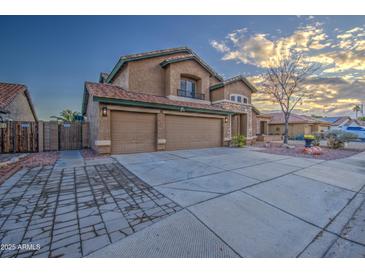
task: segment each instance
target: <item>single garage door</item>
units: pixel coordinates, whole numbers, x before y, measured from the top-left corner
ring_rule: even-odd
[[[118,111],[111,111],[111,149],[113,154],[145,152],[156,151],[156,114]]]
[[[222,146],[222,119],[218,118],[195,117],[191,116],[170,115],[166,115],[166,150],[188,149],[197,148],[202,148],[215,147]]]

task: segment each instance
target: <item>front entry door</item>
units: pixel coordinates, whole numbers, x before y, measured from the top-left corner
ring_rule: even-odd
[[[233,115],[231,121],[231,127],[232,137],[238,135],[243,135],[247,137],[247,129],[248,127],[247,114],[235,114],[237,115]]]

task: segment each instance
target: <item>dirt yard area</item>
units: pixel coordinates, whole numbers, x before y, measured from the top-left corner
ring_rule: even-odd
[[[32,153],[18,159],[18,160],[0,167],[0,185],[7,179],[13,175],[16,172],[22,168],[31,168],[39,166],[53,165],[57,160],[60,152],[41,152],[39,153]],[[10,159],[13,154],[6,154],[3,159],[8,158]]]

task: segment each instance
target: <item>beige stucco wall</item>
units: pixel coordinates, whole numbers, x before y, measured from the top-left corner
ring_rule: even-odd
[[[210,86],[217,84],[220,82],[222,82],[214,76],[211,76],[210,79]]]
[[[210,92],[211,102],[212,100],[212,102],[221,100],[225,99],[224,92],[224,87],[218,89],[216,89]]]
[[[129,91],[137,92],[161,96],[177,95],[177,91],[180,87],[180,78],[186,76],[199,80],[197,82],[197,92],[205,94],[205,98],[208,102],[210,99],[209,87],[214,84],[218,83],[219,81],[215,76],[211,76],[209,72],[197,62],[194,60],[189,60],[173,63],[170,64],[163,68],[159,64],[168,58],[182,55],[178,53],[169,55],[144,59],[127,63],[123,67],[113,79],[112,84],[117,85]]]
[[[250,105],[251,101],[251,90],[241,81],[237,81],[230,84],[228,84],[221,88],[212,91],[211,94],[211,98],[212,102],[226,99],[224,100],[229,100],[231,94],[238,94],[246,96],[248,98],[248,102]]]
[[[168,96],[170,95],[177,96],[177,90],[180,89],[180,82],[181,78],[191,78],[197,81],[197,88],[196,92],[199,93],[205,94],[205,100],[209,101],[210,73],[200,65],[200,64],[193,60],[188,60],[180,62],[168,64],[168,69],[165,76],[167,80],[165,88],[165,95]]]
[[[165,69],[160,66],[160,63],[169,58],[175,56],[181,55],[181,53],[176,53],[178,54],[173,54],[164,56],[149,58],[137,61],[130,62],[128,63],[129,69],[129,74],[128,78],[129,82],[129,91],[132,91],[161,96],[164,96],[165,88]]]
[[[259,123],[260,122],[257,118],[257,114],[254,112],[252,112],[252,134],[255,135],[259,133],[260,126]]]
[[[31,110],[31,108],[27,99],[24,93],[19,93],[15,98],[5,109],[6,110],[10,112],[5,117],[14,121],[27,121],[31,122],[36,120]]]
[[[248,102],[250,105],[251,101],[251,90],[241,81],[237,81],[235,82],[225,86],[224,89],[224,93],[225,99],[229,99],[230,98],[230,94],[240,94],[245,96],[248,98]]]
[[[87,111],[87,120],[89,123],[89,144],[91,148],[96,149],[95,144],[95,140],[99,139],[98,138],[99,128],[99,103],[93,101],[92,96],[89,96]]]
[[[316,133],[316,132],[313,127],[309,124],[289,124],[288,131],[288,135],[290,138],[295,137],[298,135],[305,134],[312,134]],[[284,134],[284,125],[282,124],[270,124],[269,127],[269,134],[273,134],[275,135],[279,134],[280,135]]]
[[[119,86],[126,90],[130,89],[129,88],[129,64],[127,63],[128,64],[124,65],[122,69],[117,73],[112,82],[112,84]]]

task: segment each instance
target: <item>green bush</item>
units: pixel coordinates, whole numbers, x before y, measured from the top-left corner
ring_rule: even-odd
[[[325,137],[327,140],[327,144],[329,148],[337,149],[339,148],[343,148],[346,142],[357,139],[358,137],[357,135],[352,133],[341,130],[330,130],[325,133]]]
[[[233,135],[232,141],[232,145],[235,147],[244,147],[246,144],[246,137],[243,135],[235,135],[234,137]]]

